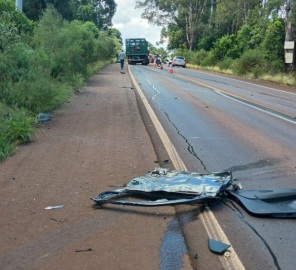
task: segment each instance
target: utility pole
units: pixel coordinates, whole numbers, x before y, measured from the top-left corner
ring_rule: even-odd
[[[293,3],[291,2],[294,0],[287,0],[285,6],[285,42],[284,46],[285,52],[285,64],[286,72],[288,73],[293,72],[294,68],[294,58],[295,60],[294,51],[294,44],[295,46],[294,38],[295,38],[294,34],[294,30],[292,24],[292,7],[294,7]]]
[[[15,0],[15,5],[16,9],[20,12],[22,12],[23,7],[22,0]]]

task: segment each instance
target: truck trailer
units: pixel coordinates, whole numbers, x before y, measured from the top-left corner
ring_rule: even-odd
[[[126,44],[126,55],[128,60],[128,64],[135,64],[140,63],[143,65],[148,65],[149,63],[149,53],[148,42],[143,38],[130,38],[132,39],[127,39],[125,40]]]

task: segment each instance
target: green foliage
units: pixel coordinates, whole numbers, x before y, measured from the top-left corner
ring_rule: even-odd
[[[86,5],[80,5],[77,10],[76,17],[77,19],[82,21],[84,22],[89,21],[93,21],[94,17],[95,17],[95,8],[92,4],[88,4]]]
[[[226,35],[217,40],[214,44],[212,51],[213,54],[216,62],[218,62],[222,60],[226,57],[229,57],[234,59],[238,57],[239,53],[238,54],[238,49],[234,35]]]
[[[51,78],[63,82],[75,82],[75,78],[79,77],[80,75],[85,76],[87,75],[88,65],[100,59],[104,60],[111,57],[109,50],[113,51],[114,45],[110,38],[100,33],[94,24],[90,22],[84,23],[84,24],[78,21],[67,22],[63,20],[56,10],[50,7],[45,12],[36,30],[34,37],[34,43],[36,48],[42,48],[48,57],[49,61],[50,73]],[[96,36],[101,38],[97,39],[96,40]]]
[[[251,39],[251,33],[252,29],[251,26],[247,25],[243,25],[238,32],[236,37],[236,41],[238,48],[239,53],[242,53],[247,50],[251,48],[251,44],[249,42]]]
[[[114,0],[25,0],[24,3],[24,12],[28,18],[32,20],[37,21],[42,17],[44,10],[50,6],[53,6],[61,16],[64,19],[70,21],[75,20],[79,20],[83,22],[90,21],[94,23],[100,30],[105,30],[112,25],[112,19],[115,13],[116,9],[116,4]]]
[[[0,131],[1,129],[0,136],[0,161],[4,160],[5,157],[14,153],[15,145],[22,143],[30,142],[35,130],[33,126],[34,122],[34,118],[26,115],[26,111],[17,111],[10,108],[4,104],[0,102]]]
[[[2,11],[0,15],[0,90],[0,161],[12,153],[16,144],[30,141],[34,132],[34,116],[41,112],[51,112],[64,102],[79,87],[83,84],[84,80],[95,72],[95,68],[100,66],[114,57],[116,47],[119,43],[118,39],[108,33],[98,30],[97,26],[91,22],[83,23],[79,21],[65,21],[62,16],[50,5],[44,12],[33,32],[21,30],[20,23],[14,18],[21,13]],[[24,20],[25,24],[33,26],[29,20]]]
[[[237,61],[237,63],[236,67],[234,71],[235,72],[239,75],[245,75],[250,73],[254,75],[255,79],[256,78],[265,72],[266,62],[262,53],[263,52],[258,49],[253,49],[255,50],[248,50],[245,52],[243,54]]]
[[[213,53],[211,52],[206,51],[202,49],[203,50],[197,51],[193,51],[187,50],[180,52],[177,53],[180,55],[184,55],[187,63],[199,66],[207,67],[205,66],[211,66],[215,64],[215,61]]]
[[[207,34],[201,37],[198,42],[196,48],[196,50],[201,50],[210,51],[213,46],[214,41],[215,43],[215,38],[213,34],[209,33],[207,33]]]
[[[15,10],[15,4],[13,0],[1,0],[0,3],[0,13],[5,12],[3,11],[8,12],[14,12]]]
[[[176,25],[171,24],[171,25],[168,26],[168,31],[167,31],[170,41],[168,45],[168,49],[170,50],[175,49],[186,49],[186,36],[185,32]]]
[[[23,11],[27,17],[28,18],[31,20],[36,21],[38,21],[43,11],[46,7],[46,0],[26,0],[24,1],[23,2]]]
[[[88,31],[93,33],[93,36],[97,39],[99,36],[99,30],[96,25],[92,22],[90,21],[88,21],[83,24],[83,25]]]
[[[283,46],[285,38],[285,28],[284,21],[279,19],[269,23],[265,34],[264,39],[261,45],[261,47],[264,52],[265,56],[268,61],[276,61],[280,60],[284,61],[284,50]]]
[[[234,62],[232,58],[226,57],[228,58],[225,58],[221,61],[217,63],[217,66],[222,70],[227,70],[232,69],[233,65],[233,61]]]
[[[285,70],[285,62],[281,59],[277,59],[279,60],[274,60],[270,62],[268,62],[267,71],[271,74],[276,74],[283,73]]]
[[[2,12],[1,14],[0,12],[0,34],[1,32],[0,39],[0,52],[2,52],[12,47],[16,42],[20,40],[20,36],[19,36],[17,27],[16,26],[15,22],[13,22],[11,14],[6,12]]]

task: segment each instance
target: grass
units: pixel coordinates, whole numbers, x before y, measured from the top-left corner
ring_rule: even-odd
[[[248,74],[244,76],[240,76],[246,78],[253,79],[257,79],[274,83],[288,86],[292,87],[296,87],[296,77],[291,74],[279,73],[281,74],[270,75],[272,74],[264,74],[257,77],[256,77],[252,74]],[[197,69],[209,71],[223,73],[221,74],[235,75],[233,71],[229,69],[225,70],[223,70],[216,66],[212,67],[203,67],[195,65],[189,64],[187,64],[187,67],[193,69]]]
[[[36,121],[38,116],[33,114],[27,110],[14,108],[7,105],[0,101],[0,162],[4,160],[9,156],[14,154],[18,145],[25,143],[31,142],[33,139],[37,129]],[[63,85],[59,86],[63,89],[59,89],[58,94],[53,98],[51,108],[57,109],[60,105],[64,103],[85,83],[85,79],[81,78],[73,85],[74,89],[69,89],[69,86]],[[94,74],[105,66],[111,62],[106,60],[104,61],[98,61],[88,67],[88,77]]]
[[[1,129],[0,138],[0,161],[4,160],[8,156],[14,153],[17,146],[22,143],[30,142],[32,138],[35,131],[34,125],[35,119],[31,116],[28,115],[25,111],[21,110],[16,110],[7,106],[0,102],[0,131]]]

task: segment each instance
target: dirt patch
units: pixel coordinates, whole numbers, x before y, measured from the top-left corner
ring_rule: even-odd
[[[168,222],[175,213],[172,207],[152,209],[115,206],[94,210],[90,198],[103,191],[122,186],[134,177],[145,174],[148,168],[154,169],[157,158],[154,149],[141,118],[128,73],[122,75],[117,64],[108,66],[90,79],[86,87],[54,114],[52,121],[43,125],[32,143],[19,147],[16,154],[0,164],[0,194],[1,198],[0,213],[0,261],[1,269],[89,269],[95,267],[99,269],[158,269],[160,261],[159,252],[162,237]],[[64,205],[59,209],[47,210],[43,208],[57,205]]]

